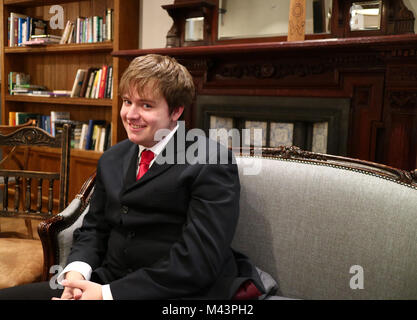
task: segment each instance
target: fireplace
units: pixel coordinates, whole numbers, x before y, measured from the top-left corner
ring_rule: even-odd
[[[273,147],[280,145],[292,145],[315,152],[346,156],[347,152],[347,145],[349,118],[350,100],[346,98],[315,98],[251,96],[220,96],[198,95],[196,105],[198,127],[202,128],[209,136],[209,129],[236,129],[241,132],[245,129],[262,129],[262,146]],[[242,144],[248,145],[249,141],[242,141]]]

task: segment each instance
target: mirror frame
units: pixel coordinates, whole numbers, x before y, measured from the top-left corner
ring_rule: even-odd
[[[167,35],[167,42],[166,47],[180,47],[231,44],[246,43],[277,42],[287,41],[287,35],[281,36],[248,38],[230,39],[218,39],[219,0],[175,0],[173,5],[163,5],[162,8],[167,11],[173,20],[173,24]],[[354,37],[360,37],[401,34],[414,34],[414,25],[415,19],[413,13],[404,4],[402,0],[382,0],[381,13],[381,28],[378,30],[367,30],[351,31],[349,23],[350,19],[350,10],[352,3],[366,0],[333,0],[332,6],[331,29],[330,33],[322,34],[305,34],[305,40]],[[185,41],[185,19],[194,16],[197,14],[204,16],[204,39],[201,41]]]

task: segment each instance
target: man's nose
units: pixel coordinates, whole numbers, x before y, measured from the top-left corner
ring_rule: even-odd
[[[127,118],[132,119],[137,119],[141,117],[140,114],[140,108],[137,106],[133,104],[129,109],[127,114]]]

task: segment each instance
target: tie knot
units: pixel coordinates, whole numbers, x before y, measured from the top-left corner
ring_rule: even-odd
[[[140,163],[143,164],[150,164],[154,157],[154,153],[152,151],[148,150],[144,150],[141,155],[141,158]]]

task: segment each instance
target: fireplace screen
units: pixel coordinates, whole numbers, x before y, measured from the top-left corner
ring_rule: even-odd
[[[238,140],[241,146],[262,146],[266,147],[289,146],[293,145],[312,152],[346,155],[350,100],[346,99],[303,98],[265,97],[199,96],[197,100],[197,120],[201,128],[205,130],[212,138],[232,146],[233,139]],[[211,134],[214,130],[217,134]],[[222,129],[217,131],[212,129]]]

